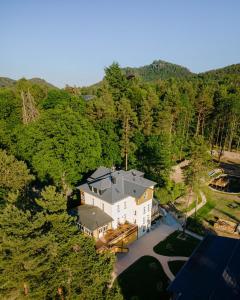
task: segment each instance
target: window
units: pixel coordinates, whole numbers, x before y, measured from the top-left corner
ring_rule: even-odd
[[[120,212],[120,205],[117,205],[117,212]]]
[[[151,222],[150,219],[149,214],[147,217],[147,223],[149,226]]]
[[[145,217],[143,217],[143,224],[145,224]]]
[[[120,224],[120,220],[121,219],[117,218],[117,223]]]
[[[98,192],[97,188],[94,188],[94,192],[97,193],[98,193]]]
[[[148,213],[150,210],[150,204],[148,204]]]
[[[146,207],[144,205],[143,210],[143,214],[147,213],[146,212]]]
[[[135,209],[134,213],[135,217],[137,215],[137,211]]]
[[[124,203],[124,209],[126,209],[127,208],[126,201]]]
[[[126,214],[124,214],[124,221],[126,221]]]
[[[104,202],[102,202],[102,209],[104,212]]]
[[[94,198],[92,198],[92,204],[94,207]]]
[[[134,224],[136,224],[136,219],[134,219]]]

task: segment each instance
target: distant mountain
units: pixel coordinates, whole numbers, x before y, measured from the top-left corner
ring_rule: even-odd
[[[52,88],[57,89],[57,87],[48,82],[43,79],[39,78],[33,78],[28,80],[34,83],[39,85],[49,87],[47,88]]]
[[[215,77],[217,78],[221,77],[225,75],[240,75],[240,64],[234,64],[225,67],[212,70],[201,73],[198,74],[201,76]]]
[[[15,80],[5,77],[0,77],[0,87],[4,87],[13,85],[15,82]]]
[[[141,78],[145,81],[154,81],[160,79],[168,79],[173,77],[176,78],[184,78],[189,77],[196,74],[193,73],[185,67],[160,60],[156,60],[151,63],[151,64],[136,68],[128,67],[122,69],[127,76],[131,76],[133,75]]]
[[[56,87],[43,79],[39,78],[33,78],[28,80],[31,81],[33,83],[50,88],[58,89],[56,88],[58,87]],[[17,81],[10,78],[4,77],[0,77],[0,87],[6,87],[13,86]]]

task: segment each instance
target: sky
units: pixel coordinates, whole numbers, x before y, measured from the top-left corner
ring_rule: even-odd
[[[114,61],[118,62],[122,67],[129,66],[135,67],[150,64],[153,60],[160,59],[185,66],[194,72],[201,72],[240,62],[240,0],[235,0],[0,0],[0,76],[9,77],[13,79],[39,77],[44,79],[57,86],[62,87],[66,84],[80,86],[90,85],[101,80],[104,75],[104,68],[108,66]]]

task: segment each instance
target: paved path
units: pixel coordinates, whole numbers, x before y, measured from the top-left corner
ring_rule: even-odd
[[[173,218],[168,214],[164,219],[164,223],[162,222],[148,233],[147,233],[142,237],[133,243],[129,245],[129,253],[119,253],[117,256],[117,262],[116,262],[113,274],[113,280],[119,275],[126,269],[141,257],[147,255],[155,257],[161,264],[166,274],[170,280],[174,280],[174,276],[170,270],[168,265],[168,261],[177,260],[187,260],[187,257],[170,257],[157,254],[153,251],[153,247],[173,232],[178,229],[182,229],[180,224],[176,222],[174,218]]]

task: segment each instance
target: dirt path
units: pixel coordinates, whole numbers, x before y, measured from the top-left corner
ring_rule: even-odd
[[[177,165],[172,167],[171,173],[170,175],[170,179],[174,181],[175,183],[179,183],[184,181],[184,177],[183,170],[181,170],[189,164],[189,160],[185,160],[183,161]]]
[[[192,215],[206,204],[207,202],[205,194],[201,191],[200,192],[200,193],[202,200],[196,207],[197,208],[194,208],[186,213],[187,217],[191,216]]]

